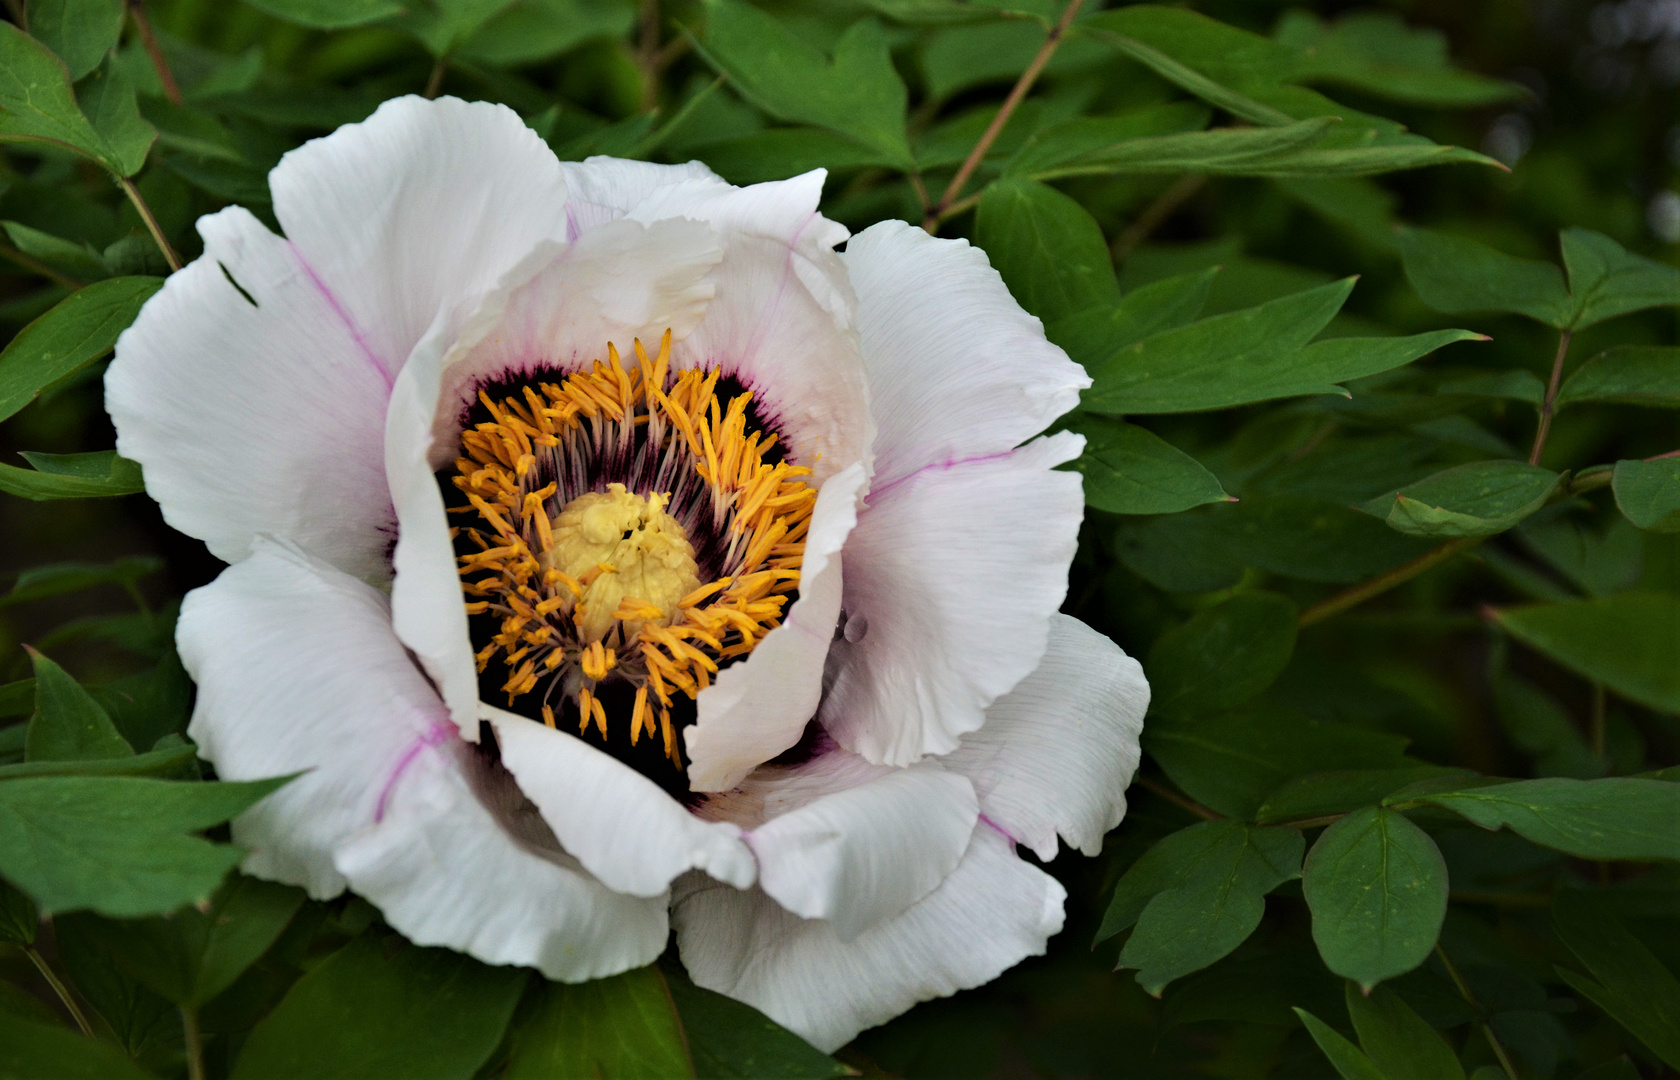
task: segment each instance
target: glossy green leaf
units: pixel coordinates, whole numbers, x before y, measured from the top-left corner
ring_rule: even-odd
[[[32,0],[28,9],[28,24],[30,34],[54,51],[65,63],[72,80],[79,80],[99,65],[108,51],[116,46],[124,22],[125,8],[123,0]]]
[[[1652,307],[1680,305],[1680,269],[1628,252],[1615,241],[1600,233],[1579,227],[1564,229],[1560,235],[1563,262],[1567,270],[1574,309],[1571,326],[1578,330],[1620,315]]]
[[[1260,176],[1285,173],[1338,122],[1332,117],[1320,117],[1290,123],[1280,127],[1232,127],[1125,139],[1064,158],[1057,165],[1041,167],[1030,174],[1039,179],[1105,174],[1170,175],[1192,172],[1208,174]]]
[[[26,469],[0,463],[0,491],[37,501],[126,495],[145,491],[139,464],[116,456],[115,450],[89,453],[62,455],[26,452],[22,455],[36,468]]]
[[[1079,203],[1051,187],[1029,180],[1008,180],[990,185],[979,203],[974,237],[1019,303],[1048,324],[1088,310],[1110,308],[1121,299],[1108,248],[1097,223]]]
[[[1303,869],[1303,892],[1312,915],[1312,936],[1329,970],[1358,982],[1365,989],[1418,967],[1434,947],[1445,915],[1448,889],[1446,864],[1434,842],[1422,830],[1395,811],[1370,806],[1350,813],[1325,830],[1308,853]]]
[[[229,820],[286,782],[285,778],[251,782],[179,782],[127,777],[46,777],[0,781],[0,873],[30,894],[46,913],[87,908],[120,918],[162,913],[206,899],[243,855],[242,850],[186,835]]]
[[[1449,809],[1486,829],[1509,828],[1534,843],[1587,859],[1680,859],[1680,832],[1674,825],[1680,818],[1680,784],[1634,777],[1616,777],[1588,780],[1554,777],[1408,796],[1401,791],[1392,800],[1424,803]]]
[[[132,322],[145,302],[161,287],[161,280],[147,277],[126,277],[98,282],[72,294],[21,330],[0,353],[0,421],[11,416],[31,402],[42,389],[110,351],[118,335]]]
[[[1219,267],[1210,268],[1153,282],[1128,292],[1114,306],[1092,308],[1047,324],[1046,333],[1050,340],[1064,349],[1077,362],[1087,366],[1104,359],[1124,348],[1160,333],[1187,325],[1200,315]]]
[[[1220,813],[1252,819],[1271,794],[1292,778],[1334,770],[1391,770],[1409,766],[1403,737],[1312,720],[1295,711],[1260,704],[1213,716],[1187,719],[1175,715],[1152,717],[1145,726],[1142,745],[1179,788],[1199,802]]]
[[[474,62],[497,67],[516,67],[547,61],[590,40],[619,37],[634,23],[636,7],[628,3],[597,3],[586,0],[518,0],[484,22],[457,50],[457,55]]]
[[[368,932],[311,969],[247,1038],[231,1073],[232,1080],[294,1080],[299,1077],[352,1080],[378,1076],[402,1077],[406,1080],[469,1080],[500,1042],[530,973],[523,968],[489,966],[450,950],[423,948]]]
[[[1456,1055],[1443,1038],[1402,999],[1386,987],[1378,987],[1366,995],[1350,982],[1345,988],[1345,1003],[1364,1052],[1388,1080],[1464,1080],[1464,1070]]]
[[[105,712],[87,692],[55,662],[31,648],[30,653],[36,684],[36,706],[28,731],[25,754],[27,762],[57,762],[128,758],[134,756],[134,750],[119,733]]]
[[[697,152],[709,166],[733,183],[748,184],[777,180],[819,167],[835,171],[894,165],[887,155],[825,128],[771,128],[736,138],[706,144]]]
[[[1191,103],[1173,102],[1137,109],[1111,116],[1081,117],[1052,125],[1032,134],[1004,165],[1005,177],[1029,177],[1048,172],[1088,154],[1132,140],[1198,131],[1207,124],[1209,110]]]
[[[0,780],[48,776],[127,776],[169,779],[196,778],[196,749],[190,744],[183,743],[129,756],[96,759],[36,760],[0,765]]]
[[[1188,9],[1139,4],[1102,12],[1087,19],[1080,29],[1120,34],[1147,45],[1206,76],[1228,86],[1248,88],[1256,84],[1273,83],[1286,79],[1297,61],[1293,50],[1264,37]]]
[[[405,6],[397,0],[244,0],[249,6],[291,23],[316,29],[331,30],[363,25],[401,13]]]
[[[1569,325],[1573,312],[1573,304],[1561,270],[1551,263],[1516,258],[1474,241],[1425,229],[1411,228],[1401,231],[1399,244],[1407,279],[1427,306],[1450,314],[1487,311],[1519,313],[1560,328]]]
[[[163,569],[163,561],[153,556],[127,556],[106,564],[82,563],[60,563],[26,569],[18,573],[10,591],[0,596],[0,608],[106,585],[112,585],[128,588]]]
[[[1120,956],[1120,967],[1138,969],[1137,982],[1155,996],[1167,983],[1209,965],[1227,955],[1251,935],[1264,914],[1264,896],[1279,884],[1299,876],[1305,841],[1299,832],[1291,829],[1258,829],[1232,821],[1197,824],[1161,842],[1122,878],[1098,936],[1098,941],[1136,924]]]
[[[1300,50],[1289,74],[1292,81],[1345,85],[1387,100],[1438,106],[1475,106],[1522,99],[1526,94],[1521,86],[1450,66],[1446,37],[1439,30],[1407,27],[1396,14],[1385,11],[1352,11],[1327,24],[1305,10],[1291,9],[1280,20],[1274,35],[1276,41]]]
[[[31,898],[0,879],[0,943],[23,945],[31,944],[35,939],[39,923],[38,912]]]
[[[109,59],[103,67],[84,80],[79,93],[80,107],[99,138],[102,147],[101,160],[118,177],[131,177],[144,167],[153,144],[158,138],[158,132],[140,113],[134,83],[125,69]]]
[[[60,959],[67,976],[110,1029],[120,1046],[133,1058],[140,1058],[161,1045],[180,1045],[183,1035],[180,1012],[169,1002],[136,980],[105,947],[103,931],[109,922],[104,917],[86,912],[61,914],[54,918],[54,931]]]
[[[113,1047],[62,1027],[33,1022],[0,1010],[0,1076],[17,1079],[50,1077],[54,1080],[156,1080],[152,1075],[131,1062]]]
[[[1510,369],[1503,371],[1453,379],[1441,383],[1437,389],[1441,394],[1496,398],[1520,401],[1537,406],[1544,401],[1546,384],[1531,372],[1521,369]]]
[[[1516,461],[1492,460],[1453,467],[1361,505],[1358,509],[1385,520],[1395,529],[1408,535],[1438,537],[1485,536],[1505,531],[1544,506],[1563,479],[1561,474]]]
[[[1680,458],[1666,458],[1657,461],[1627,460],[1618,461],[1613,472],[1612,485],[1617,505],[1627,520],[1640,528],[1662,533],[1680,532]]]
[[[1257,822],[1267,824],[1332,816],[1379,803],[1387,795],[1420,781],[1442,777],[1475,775],[1466,770],[1430,765],[1414,765],[1398,768],[1355,769],[1333,770],[1298,776],[1283,783],[1269,794],[1254,815]]]
[[[1672,1067],[1680,1069],[1680,980],[1602,904],[1580,890],[1563,888],[1554,893],[1552,910],[1553,924],[1559,938],[1585,967],[1591,978],[1561,967],[1556,970],[1570,985],[1638,1037],[1654,1053]]]
[[[5,221],[0,223],[12,245],[22,252],[69,276],[72,280],[94,281],[110,276],[105,262],[99,250],[85,241],[79,244],[15,221]]]
[[[793,34],[781,21],[739,0],[705,0],[706,29],[701,42],[702,53],[720,72],[728,75],[735,90],[772,115],[785,120],[829,128],[881,152],[906,169],[914,165],[905,130],[907,92],[890,59],[887,39],[880,25],[872,20],[857,21],[838,39],[831,58]]]
[[[1297,608],[1288,598],[1272,592],[1243,593],[1204,611],[1159,637],[1151,649],[1146,667],[1152,690],[1151,710],[1156,713],[1208,713],[1230,708],[1254,697],[1272,683],[1287,664],[1295,646]]]
[[[1606,596],[1634,587],[1641,576],[1643,564],[1643,540],[1637,528],[1617,515],[1600,515],[1609,519],[1600,523],[1577,513],[1536,514],[1520,526],[1516,534],[1526,547],[1583,592],[1593,596]]]
[[[785,1080],[822,1080],[851,1075],[851,1070],[813,1047],[750,1006],[694,985],[677,964],[662,970],[682,1022],[698,1080],[754,1080],[761,1077],[776,1077]]]
[[[0,22],[0,142],[46,143],[103,163],[110,157],[109,151],[77,105],[64,64],[50,49],[8,22]]]
[[[1144,428],[1104,418],[1084,415],[1075,418],[1068,427],[1088,439],[1084,454],[1070,466],[1083,476],[1086,504],[1108,512],[1126,514],[1169,514],[1229,498],[1213,474],[1191,457]]]
[[[1088,22],[1081,31],[1111,46],[1117,51],[1147,68],[1166,81],[1239,118],[1264,126],[1283,126],[1291,123],[1291,117],[1205,75],[1157,48],[1113,30],[1096,22]]]
[[[1337,1031],[1302,1008],[1296,1006],[1293,1010],[1342,1080],[1391,1080],[1374,1065],[1366,1054]]]
[[[1514,637],[1591,680],[1601,682],[1615,692],[1660,711],[1680,714],[1680,666],[1673,661],[1680,653],[1680,606],[1669,594],[1630,592],[1606,598],[1504,608],[1495,614],[1500,624]]]
[[[660,970],[651,966],[580,984],[547,983],[538,993],[535,1004],[513,1032],[507,1080],[545,1080],[550,1077],[622,1077],[628,1080],[675,1080],[696,1076],[680,1020]]]
[[[1564,380],[1555,403],[1558,408],[1582,402],[1594,402],[1680,408],[1680,347],[1650,346],[1620,346],[1596,355],[1584,363]]]

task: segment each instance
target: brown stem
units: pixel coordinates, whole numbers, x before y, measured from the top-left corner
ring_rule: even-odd
[[[1065,37],[1066,32],[1084,0],[1070,0],[1057,23],[1048,33],[1045,41],[1006,98],[996,115],[962,164],[937,203],[924,220],[923,226],[929,233],[936,232],[944,213],[959,196],[1011,116],[1032,86]]]
[[[1134,783],[1199,817],[1209,821],[1222,821],[1224,816],[1182,795],[1171,788],[1147,777],[1134,777]]]
[[[203,1054],[202,1040],[196,1010],[184,1006],[180,1009],[187,1059],[187,1071],[189,1080],[205,1080],[206,1075]]]
[[[166,97],[171,103],[178,106],[183,104],[183,95],[162,51],[144,9],[143,0],[129,0],[129,13],[141,40],[142,45],[157,72]]]
[[[1644,459],[1647,462],[1651,462],[1673,458],[1680,457],[1680,448],[1672,451],[1667,452]]]
[[[169,266],[172,272],[181,270],[183,264],[177,254],[169,243],[151,210],[130,180],[119,177],[118,182],[143,221]]]
[[[1422,574],[1461,552],[1479,544],[1484,537],[1460,537],[1449,541],[1410,561],[1308,608],[1299,615],[1298,626],[1307,627],[1341,613]]]
[[[6,7],[16,25],[23,31],[28,32],[27,10],[22,0],[5,0]]]
[[[909,177],[912,187],[918,199],[919,205],[925,213],[931,208],[931,198],[923,178],[919,172],[912,172]]]
[[[429,76],[422,95],[428,99],[435,99],[440,90],[449,65],[448,57],[440,57],[435,62]]]
[[[1540,409],[1540,417],[1528,461],[1531,466],[1538,464],[1547,440],[1555,409],[1555,402],[1559,389],[1563,367],[1572,337],[1573,330],[1564,330],[1561,334],[1544,399]]]
[[[62,1002],[84,1035],[91,1038],[94,1034],[93,1029],[70,993],[67,987],[33,945],[23,945],[26,954]]]
[[[1207,176],[1198,174],[1188,174],[1179,178],[1156,198],[1113,242],[1110,249],[1113,260],[1118,263],[1158,228],[1206,183]]]
[[[62,287],[74,290],[84,287],[82,283],[59,272],[35,258],[8,246],[0,245],[0,257],[5,259],[31,272],[47,278]]]

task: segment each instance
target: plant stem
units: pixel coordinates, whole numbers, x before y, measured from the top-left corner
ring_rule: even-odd
[[[440,90],[445,75],[449,65],[448,57],[440,57],[436,61],[429,75],[422,95],[427,99],[435,99]]]
[[[74,290],[84,287],[82,283],[59,272],[42,262],[22,252],[0,244],[0,257],[5,259],[31,272],[47,278],[62,287]]]
[[[1171,788],[1147,777],[1135,777],[1134,783],[1199,817],[1209,821],[1223,820],[1223,816],[1175,791]]]
[[[1458,537],[1406,563],[1308,608],[1300,614],[1297,625],[1304,628],[1343,612],[1414,578],[1481,542],[1483,537]]]
[[[1550,375],[1549,382],[1541,408],[1536,432],[1528,460],[1529,465],[1538,465],[1547,439],[1555,410],[1555,402],[1559,389],[1563,367],[1572,338],[1573,330],[1563,330],[1561,334]]]
[[[118,178],[118,183],[134,206],[172,271],[179,271],[182,267],[182,262],[169,243],[151,210],[130,180],[126,178]]]
[[[1113,242],[1110,249],[1112,259],[1117,263],[1124,260],[1128,254],[1159,227],[1206,183],[1207,176],[1199,174],[1188,174],[1179,178],[1156,198]]]
[[[930,233],[935,232],[946,211],[959,196],[1011,116],[1032,86],[1065,37],[1066,32],[1084,0],[1070,0],[1056,25],[1049,30],[1045,41],[1016,83],[989,125],[960,167],[934,208],[928,214],[922,226]]]
[[[23,950],[57,995],[84,1035],[91,1038],[94,1034],[92,1027],[74,1000],[67,987],[33,945],[24,945]]]
[[[1486,1020],[1486,1012],[1472,993],[1441,945],[1437,942],[1435,949],[1456,988],[1464,999],[1478,1014],[1481,1029],[1492,1050],[1509,1080],[1521,1080],[1508,1054],[1497,1038]]]
[[[183,1006],[180,1010],[183,1024],[183,1031],[187,1056],[187,1070],[189,1080],[205,1080],[205,1072],[201,1034],[196,1009]]]
[[[166,97],[173,105],[179,106],[183,104],[183,95],[160,47],[143,6],[143,0],[129,0],[129,12],[144,48],[157,72]]]

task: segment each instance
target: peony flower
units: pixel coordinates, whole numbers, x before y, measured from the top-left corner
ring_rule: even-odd
[[[232,565],[184,601],[177,643],[200,692],[189,733],[224,779],[303,774],[234,823],[250,874],[299,885],[319,899],[353,889],[410,938],[579,982],[652,962],[675,927],[681,957],[696,983],[750,1003],[826,1050],[926,999],[990,981],[1061,929],[1064,889],[1015,848],[1049,860],[1061,839],[1090,855],[1122,816],[1148,690],[1135,661],[1059,609],[1083,511],[1075,434],[1036,435],[1075,404],[1087,379],[1016,304],[979,250],[890,221],[855,235],[816,213],[823,173],[736,189],[697,164],[669,167],[603,158],[564,164],[504,106],[406,98],[287,155],[270,176],[279,237],[239,206],[203,218],[204,255],[170,279],[121,339],[106,384],[121,453],[139,462],[168,522]]]

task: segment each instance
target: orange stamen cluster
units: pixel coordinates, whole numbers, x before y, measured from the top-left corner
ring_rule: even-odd
[[[508,675],[501,687],[510,704],[542,687],[541,716],[555,727],[554,697],[576,701],[580,735],[593,726],[604,740],[610,723],[597,688],[613,678],[636,687],[629,734],[633,746],[642,735],[662,737],[666,757],[682,767],[671,712],[675,692],[694,699],[724,664],[751,651],[780,621],[798,583],[816,490],[804,481],[810,469],[767,458],[779,437],[749,424],[750,391],[723,402],[717,394],[719,371],[669,371],[670,337],[668,330],[654,359],[636,341],[634,366],[627,368],[611,343],[607,360],[556,382],[538,382],[498,401],[481,392],[478,398],[491,419],[464,431],[453,483],[467,501],[451,510],[477,519],[457,531],[474,549],[458,558],[468,613],[500,617],[499,627],[475,657],[482,674],[498,656]],[[584,632],[592,585],[620,568],[602,561],[574,576],[556,567],[555,521],[572,500],[607,487],[604,474],[616,471],[633,494],[650,499],[690,536],[705,535],[711,581],[678,598],[622,596],[604,633]]]

